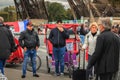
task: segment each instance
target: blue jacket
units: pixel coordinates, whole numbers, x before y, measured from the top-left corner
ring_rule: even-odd
[[[57,29],[59,28],[55,28],[50,32],[49,39],[53,45],[53,47],[60,48],[65,46],[66,45],[66,41],[65,43],[66,39],[70,38],[69,37],[69,34],[67,30],[66,31],[65,27],[63,32],[61,32]]]

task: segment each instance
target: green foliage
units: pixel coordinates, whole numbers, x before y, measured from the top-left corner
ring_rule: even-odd
[[[6,12],[0,12],[0,16],[2,16],[6,22],[7,21],[9,20],[9,14]]]
[[[14,6],[8,6],[10,7],[6,7],[2,9],[1,8],[0,15],[0,16],[4,17],[5,21],[16,21],[17,19],[16,10]]]
[[[71,10],[70,9],[66,10],[62,4],[54,2],[55,3],[46,2],[47,9],[49,14],[49,19],[47,20],[51,21],[55,21],[59,19],[66,20],[64,19],[69,19],[73,18],[71,14]]]

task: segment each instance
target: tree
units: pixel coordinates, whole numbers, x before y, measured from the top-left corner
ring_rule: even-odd
[[[8,6],[10,7],[6,7],[0,10],[2,11],[0,12],[1,16],[3,16],[5,19],[5,21],[16,21],[17,19],[16,10],[14,6]]]
[[[74,19],[72,13],[71,9],[69,9],[71,8],[67,9],[66,16],[67,14],[67,19],[69,20],[73,20]]]
[[[67,12],[70,12],[66,10],[62,4],[54,2],[55,3],[46,2],[47,9],[49,14],[49,19],[47,20],[51,21],[55,21],[59,19],[65,20],[63,19],[68,19],[72,16],[68,14],[71,14]]]

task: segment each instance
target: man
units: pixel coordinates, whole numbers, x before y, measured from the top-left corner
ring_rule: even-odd
[[[96,74],[100,77],[100,80],[112,80],[112,78],[113,74],[117,72],[118,71],[119,55],[119,40],[117,36],[113,33],[110,31],[111,27],[111,24],[109,19],[104,18],[103,20],[102,18],[99,24],[99,29],[101,33],[98,37],[97,40],[96,47],[94,52],[88,65],[88,69],[90,69],[94,64],[95,66],[95,70]]]
[[[64,56],[66,47],[65,49],[66,41],[66,39],[70,38],[69,37],[69,35],[66,29],[64,28],[63,27],[62,22],[63,21],[59,20],[58,19],[56,27],[57,26],[56,28],[55,28],[50,32],[49,39],[53,45],[53,53],[55,60],[55,71],[57,76],[62,75],[64,75]],[[59,65],[60,67],[60,72],[59,69]]]
[[[3,75],[4,73],[4,66],[7,58],[9,58],[10,54],[14,51],[15,47],[14,39],[12,34],[10,30],[4,26],[3,22],[4,20],[1,16],[0,18],[0,46],[1,44],[0,49],[0,70],[2,71],[0,71]]]
[[[30,57],[32,62],[33,76],[35,77],[39,77],[38,73],[37,75],[36,72],[36,52],[40,44],[39,43],[39,39],[37,34],[33,29],[32,23],[30,22],[28,22],[27,25],[27,29],[25,31],[21,32],[19,39],[20,46],[24,49],[24,55],[23,68],[22,67],[23,73],[21,77],[24,78],[26,77],[26,70],[28,58]]]
[[[119,24],[112,26],[111,31],[113,32],[120,37],[119,30]]]

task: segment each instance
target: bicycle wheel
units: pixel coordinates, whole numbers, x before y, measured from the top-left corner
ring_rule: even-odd
[[[39,70],[40,66],[41,68],[42,61],[41,63],[41,59],[37,54],[36,59],[36,71]],[[27,70],[32,72],[32,65],[30,57],[27,64]]]

